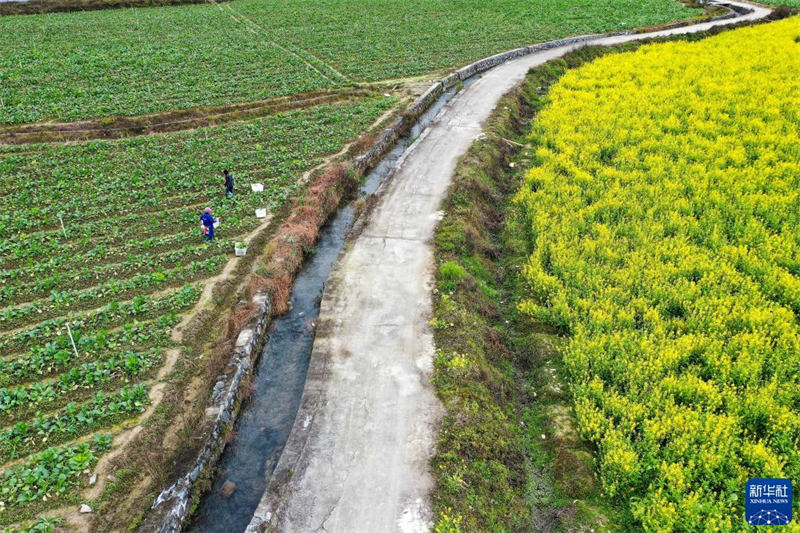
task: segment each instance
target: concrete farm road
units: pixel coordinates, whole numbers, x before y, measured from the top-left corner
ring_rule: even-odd
[[[434,353],[430,319],[433,263],[432,235],[440,216],[439,209],[458,161],[478,135],[501,96],[521,81],[529,69],[586,44],[608,45],[657,36],[703,31],[713,26],[765,17],[769,10],[739,2],[727,2],[755,10],[741,17],[651,33],[608,37],[538,52],[495,67],[456,95],[404,155],[361,234],[346,248],[327,284],[302,403],[291,434],[265,494],[247,531],[336,532],[413,532],[430,530],[433,520],[430,497],[435,484],[428,468],[443,411],[430,383]]]

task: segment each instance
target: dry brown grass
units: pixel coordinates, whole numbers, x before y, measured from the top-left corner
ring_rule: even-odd
[[[215,381],[214,377],[224,373],[232,352],[234,344],[233,340],[228,339],[226,340],[221,340],[214,344],[210,351],[210,357],[208,357],[208,369],[206,374],[209,378],[209,382],[213,384]]]
[[[255,316],[257,310],[255,305],[249,299],[247,304],[238,307],[231,312],[228,318],[225,339],[228,340],[234,341],[245,324]]]
[[[351,149],[356,153],[360,153],[364,152],[372,146],[378,138],[377,134],[367,134],[362,136],[356,141],[352,145]]]
[[[267,246],[267,259],[260,265],[259,274],[252,275],[249,285],[250,295],[265,290],[269,295],[272,306],[272,315],[279,315],[287,311],[291,285],[304,260],[305,254],[311,251],[319,235],[320,229],[353,183],[348,177],[349,166],[345,163],[337,162],[331,164],[312,181],[304,196],[295,203],[287,220],[280,226]]]

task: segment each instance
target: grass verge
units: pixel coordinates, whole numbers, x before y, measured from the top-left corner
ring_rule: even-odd
[[[527,233],[519,228],[521,218],[509,204],[533,155],[533,147],[524,144],[528,126],[545,102],[547,88],[569,70],[610,53],[632,51],[648,42],[677,39],[673,38],[622,44],[614,47],[586,47],[532,70],[520,86],[502,99],[484,130],[485,135],[473,145],[456,170],[450,193],[443,206],[445,215],[435,235],[437,270],[432,322],[437,350],[433,382],[446,410],[433,463],[437,486],[434,502],[437,532],[474,531],[619,531],[637,527],[628,509],[605,500],[596,476],[593,449],[579,438],[558,347],[563,339],[560,333],[519,313],[516,305],[529,293],[520,272],[532,243],[524,241]],[[715,28],[708,32],[677,37],[695,41],[727,29]],[[781,18],[792,10],[778,10],[772,19]]]
[[[439,438],[434,465],[437,487],[435,502],[437,532],[486,530],[507,531],[570,529],[581,523],[601,531],[617,522],[616,513],[601,501],[590,450],[581,442],[574,428],[566,387],[561,382],[558,334],[517,313],[515,304],[523,294],[517,267],[524,258],[525,243],[515,242],[508,226],[514,219],[507,206],[521,179],[516,160],[525,156],[520,142],[532,117],[541,106],[547,87],[569,69],[610,51],[604,48],[585,48],[533,70],[520,87],[502,99],[484,131],[486,135],[474,144],[457,168],[450,194],[444,205],[446,214],[435,236],[437,265],[433,326],[437,349],[434,384],[447,412]]]

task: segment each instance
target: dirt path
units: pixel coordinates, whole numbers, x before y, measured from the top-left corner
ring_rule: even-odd
[[[352,242],[335,267],[323,297],[317,335],[302,403],[289,440],[248,531],[405,532],[429,530],[433,521],[430,497],[434,484],[428,468],[443,410],[430,383],[434,350],[429,324],[433,259],[431,239],[440,216],[439,209],[457,162],[481,131],[482,125],[498,102],[533,67],[560,56],[581,45],[573,45],[544,51],[500,65],[469,85],[451,101],[405,155],[360,237]],[[703,31],[711,26],[767,16],[769,10],[759,8],[744,17],[645,34],[600,38],[590,43],[608,45],[656,36]]]

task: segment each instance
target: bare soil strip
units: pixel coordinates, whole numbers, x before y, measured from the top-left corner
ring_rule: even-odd
[[[597,38],[585,43],[566,45],[516,59],[492,69],[457,95],[407,152],[364,229],[340,259],[326,287],[303,400],[289,440],[248,531],[426,531],[433,523],[430,495],[434,485],[428,466],[443,409],[430,384],[434,349],[430,324],[433,259],[432,235],[440,217],[439,209],[458,161],[481,132],[483,124],[501,97],[523,79],[528,70],[584,45],[608,45],[659,36],[704,31],[713,26],[765,17],[770,11],[752,5],[753,13],[741,17],[658,32]]]
[[[8,1],[0,2],[0,16],[7,15],[17,15],[96,10],[113,9],[136,7],[152,7],[202,3],[206,3],[210,0],[30,0],[20,1]]]
[[[130,117],[119,116],[72,122],[49,122],[6,126],[0,127],[0,145],[51,142],[70,142],[103,139],[114,139],[186,130],[247,120],[291,110],[302,109],[325,104],[338,103],[365,97],[373,93],[365,88],[347,88],[338,90],[326,90],[242,103],[198,107]]]

